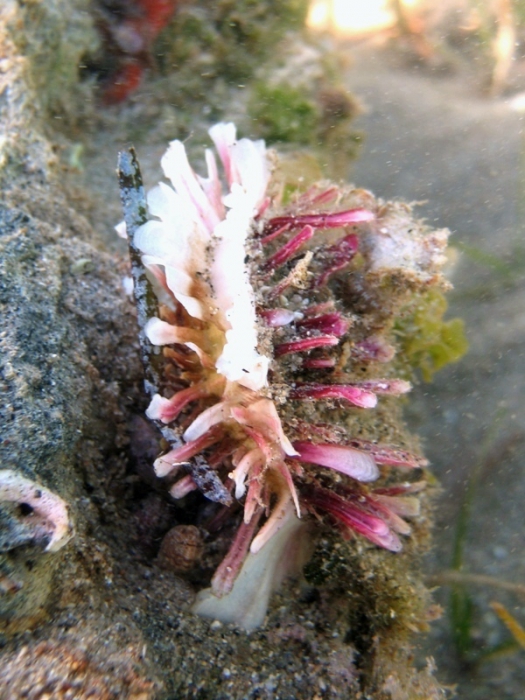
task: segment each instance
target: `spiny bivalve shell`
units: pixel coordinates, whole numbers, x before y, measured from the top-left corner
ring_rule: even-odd
[[[209,130],[222,166],[221,175],[213,152],[206,149],[207,177],[197,176],[190,166],[182,143],[174,140],[160,162],[167,179],[148,193],[149,220],[131,234],[156,296],[159,311],[148,318],[143,330],[149,343],[162,349],[161,369],[147,415],[158,424],[171,447],[155,461],[156,475],[166,480],[174,500],[198,490],[217,505],[213,521],[234,524],[230,547],[213,576],[210,588],[200,594],[195,611],[250,628],[262,623],[271,589],[297,557],[304,523],[322,521],[396,553],[411,530],[407,520],[418,515],[418,492],[423,486],[413,469],[426,465],[425,459],[391,442],[392,432],[380,422],[393,398],[409,391],[411,384],[395,375],[395,347],[390,336],[394,317],[411,296],[443,283],[439,271],[444,259],[447,231],[431,231],[413,220],[408,206],[378,202],[368,191],[321,182],[289,196],[279,177],[272,176],[269,156],[262,141],[237,140],[234,124],[217,124]],[[391,477],[391,467],[409,481]],[[376,424],[372,432],[363,427],[366,421]]]

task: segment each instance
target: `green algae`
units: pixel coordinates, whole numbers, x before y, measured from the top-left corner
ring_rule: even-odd
[[[395,326],[395,333],[401,346],[401,356],[412,368],[420,370],[424,380],[428,382],[432,380],[434,373],[451,363],[459,361],[468,350],[468,342],[465,335],[464,321],[459,318],[444,320],[448,305],[443,293],[439,290],[433,289],[424,294],[417,302],[413,311],[405,318],[397,319]]]
[[[156,44],[155,50],[162,74],[171,74],[175,69],[180,79],[180,84],[185,86],[185,94],[199,95],[199,90],[191,92],[197,86],[202,88],[202,82],[217,79],[234,86],[250,78],[263,61],[267,59],[276,43],[280,41],[287,32],[297,30],[304,25],[308,4],[305,0],[266,0],[259,2],[252,0],[224,0],[204,5],[188,4],[179,8],[169,26],[163,31]]]
[[[311,144],[315,137],[320,116],[316,105],[306,92],[287,84],[272,86],[260,81],[254,87],[248,105],[248,109],[256,131],[270,144],[278,142],[301,144]]]

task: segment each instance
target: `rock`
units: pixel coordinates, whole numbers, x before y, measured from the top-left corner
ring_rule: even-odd
[[[309,697],[314,687],[335,699],[357,694],[356,643],[347,643],[349,627],[356,634],[367,625],[358,652],[373,669],[367,693],[372,698],[383,679],[374,659],[395,658],[393,685],[401,687],[411,672],[411,650],[404,638],[423,615],[428,595],[410,568],[418,555],[408,548],[403,558],[351,543],[320,542],[307,598],[301,581],[290,584],[272,603],[265,627],[250,634],[189,616],[195,592],[188,584],[156,566],[155,553],[162,536],[181,520],[160,485],[154,495],[144,455],[153,452],[154,437],[146,435],[129,448],[129,428],[145,410],[134,310],[121,281],[129,272],[125,259],[102,244],[105,231],[118,221],[118,189],[112,173],[118,146],[129,135],[120,124],[121,111],[105,117],[96,114],[91,83],[79,81],[77,65],[96,43],[87,0],[35,0],[25,3],[6,0],[0,10],[1,29],[0,125],[8,127],[0,144],[0,384],[2,394],[0,469],[18,484],[16,493],[0,483],[0,628],[2,647],[0,698],[84,697],[108,698],[245,698],[277,693],[281,697]],[[149,108],[154,120],[162,101],[160,91],[142,110],[127,112],[127,127],[148,130]],[[65,153],[78,143],[94,151],[84,173],[97,177],[83,183],[73,172],[80,167],[76,156],[68,166]],[[406,617],[390,622],[390,603],[399,599],[398,581],[405,587]],[[41,512],[32,505],[38,489],[67,516],[57,519],[53,508]],[[155,535],[143,546],[139,539],[144,523],[153,522]],[[292,629],[299,624],[301,634],[282,634],[276,651],[276,630]],[[377,658],[375,630],[386,639]],[[417,532],[419,542],[426,540],[425,521]],[[163,513],[157,518],[150,512],[158,501]],[[142,481],[134,465],[147,477]]]

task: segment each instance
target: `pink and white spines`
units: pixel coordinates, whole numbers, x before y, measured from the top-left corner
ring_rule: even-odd
[[[273,178],[265,142],[237,139],[235,125],[220,123],[209,129],[219,160],[210,148],[205,151],[206,177],[197,175],[190,165],[182,142],[173,141],[160,162],[166,179],[148,194],[149,221],[136,231],[135,240],[158,300],[158,316],[149,319],[144,332],[163,354],[162,384],[147,410],[148,417],[169,427],[179,441],[155,461],[156,474],[167,481],[172,496],[180,499],[200,487],[187,465],[197,457],[221,482],[232,498],[229,504],[216,504],[224,519],[237,524],[229,549],[195,611],[249,627],[260,623],[260,601],[250,607],[249,585],[262,587],[260,571],[270,569],[268,591],[282,573],[282,562],[296,545],[305,522],[322,522],[396,552],[411,529],[405,519],[417,516],[419,482],[386,484],[381,474],[392,467],[408,472],[426,464],[424,459],[394,446],[347,433],[347,417],[374,410],[378,403],[409,392],[410,383],[391,375],[395,352],[387,324],[368,329],[360,321],[360,305],[369,301],[347,291],[345,280],[358,271],[378,264],[382,237],[392,249],[380,204],[367,191],[321,183],[290,195]],[[412,255],[418,246],[425,251],[427,268],[438,264],[429,245],[414,239]],[[439,242],[435,243],[435,257],[443,252]]]

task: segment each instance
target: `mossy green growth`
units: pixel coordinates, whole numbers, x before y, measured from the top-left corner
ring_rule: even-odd
[[[242,74],[247,63],[252,64],[258,57],[267,56],[273,44],[281,38],[288,29],[300,29],[304,24],[309,3],[304,0],[221,0],[216,3],[215,24],[226,47],[239,48],[244,56],[238,60],[228,48],[223,57],[225,69],[229,68],[233,75]],[[246,61],[250,56],[252,61]]]
[[[273,47],[288,31],[301,29],[304,25],[308,8],[308,0],[221,0],[203,5],[190,4],[179,8],[168,28],[163,33],[156,44],[160,62],[168,73],[175,67],[184,73],[189,65],[196,77],[219,76],[229,84],[235,84],[250,77],[263,60],[269,55]]]
[[[306,145],[312,143],[318,128],[319,116],[317,107],[304,90],[285,84],[273,86],[260,82],[254,86],[253,92],[248,105],[249,114],[254,122],[257,132],[270,144],[277,142],[293,143]]]
[[[344,87],[324,88],[308,82],[293,84],[288,80],[272,83],[270,70],[268,81],[260,80],[253,86],[247,107],[251,123],[251,132],[264,139],[269,144],[290,144],[307,146],[327,163],[328,171],[324,174],[336,179],[346,177],[348,162],[356,157],[362,135],[351,127],[351,123],[359,110],[357,103]]]
[[[401,354],[412,368],[421,370],[424,381],[431,381],[434,373],[448,364],[460,360],[468,349],[468,342],[465,336],[464,323],[462,319],[456,318],[446,321],[444,317],[448,304],[442,292],[434,289],[427,292],[420,298],[413,312],[408,316],[397,321],[394,328],[397,337],[401,345]]]
[[[412,553],[403,552],[395,555],[387,551],[361,546],[354,541],[340,542],[329,533],[320,539],[310,560],[302,572],[309,584],[324,591],[325,600],[336,601],[339,617],[345,620],[344,643],[358,652],[357,665],[360,671],[362,688],[367,689],[363,696],[383,699],[392,696],[383,693],[387,682],[400,692],[392,697],[414,700],[428,700],[446,697],[438,689],[434,680],[417,672],[406,663],[411,656],[410,641],[415,629],[425,632],[431,603],[429,595],[420,582]],[[424,542],[426,525],[421,523],[421,530],[415,535],[420,538],[420,545]]]

